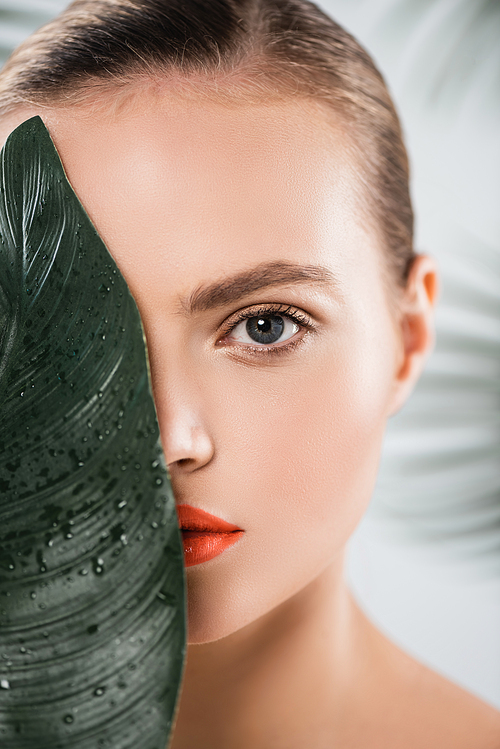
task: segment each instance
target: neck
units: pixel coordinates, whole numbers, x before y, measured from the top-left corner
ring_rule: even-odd
[[[360,613],[351,598],[342,577],[342,565],[340,560],[331,565],[305,588],[267,614],[238,631],[215,642],[188,646],[187,662],[177,721],[171,749],[185,749],[202,746],[206,749],[220,749],[275,746],[271,738],[278,735],[287,747],[311,745],[311,731],[319,738],[322,731],[331,735],[332,723],[339,719],[348,689],[355,648],[354,640],[359,629]]]

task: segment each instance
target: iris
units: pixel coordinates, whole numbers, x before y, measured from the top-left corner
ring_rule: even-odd
[[[246,330],[249,336],[259,344],[266,344],[275,343],[282,335],[284,328],[284,321],[282,317],[274,315],[263,317],[262,316],[249,318],[246,323]]]

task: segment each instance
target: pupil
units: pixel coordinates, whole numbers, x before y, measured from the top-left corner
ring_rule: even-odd
[[[248,319],[246,325],[246,329],[249,336],[256,342],[260,344],[268,344],[275,343],[282,335],[284,328],[284,321],[282,317],[275,315],[269,315],[265,317],[253,317]]]

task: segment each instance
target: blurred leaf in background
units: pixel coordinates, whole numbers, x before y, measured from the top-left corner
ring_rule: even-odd
[[[16,47],[31,33],[55,16],[62,10],[70,4],[68,0],[1,0],[0,5],[0,65],[2,65],[15,47]]]

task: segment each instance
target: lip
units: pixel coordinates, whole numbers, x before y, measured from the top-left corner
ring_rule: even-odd
[[[245,532],[239,527],[198,508],[183,504],[176,506],[179,523],[183,538],[185,567],[188,567],[202,563],[214,558],[220,554],[227,548],[235,543]]]

